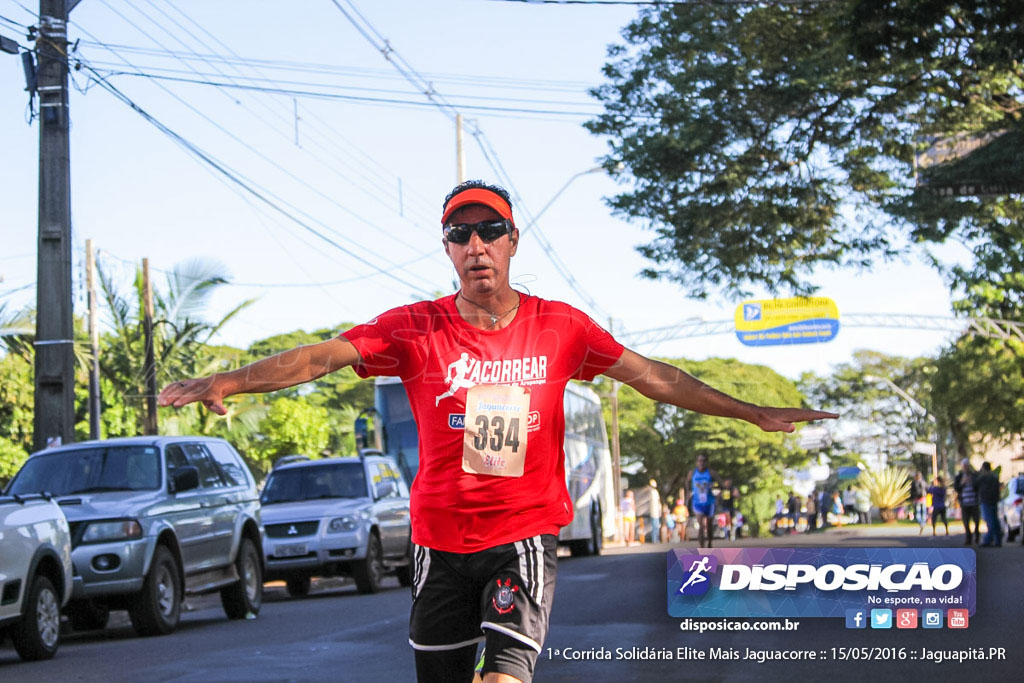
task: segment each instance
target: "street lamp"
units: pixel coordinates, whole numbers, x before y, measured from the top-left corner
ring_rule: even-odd
[[[884,384],[890,389],[917,409],[929,419],[932,424],[935,435],[935,446],[930,452],[932,464],[932,478],[936,477],[938,473],[937,462],[938,431],[936,418],[922,405],[903,389],[886,377],[878,376],[869,374],[864,376],[864,380],[868,382]]]
[[[528,225],[523,228],[520,232],[521,236],[526,234],[539,220],[540,218],[573,182],[582,176],[605,171],[605,167],[600,165],[577,173],[570,177],[567,181],[552,197],[544,206],[533,218]],[[625,165],[621,162],[615,165],[615,170],[620,171],[624,169]]]

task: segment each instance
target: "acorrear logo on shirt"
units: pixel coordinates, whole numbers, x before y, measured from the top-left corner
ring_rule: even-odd
[[[463,351],[457,359],[448,364],[444,380],[447,390],[435,397],[435,407],[444,399],[454,397],[459,390],[467,390],[479,384],[513,384],[521,386],[544,384],[547,380],[547,367],[548,359],[546,355],[515,358],[509,359],[481,360]]]

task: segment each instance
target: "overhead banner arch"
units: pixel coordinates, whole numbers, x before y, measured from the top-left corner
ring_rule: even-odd
[[[736,335],[740,342],[748,346],[766,346],[817,343],[827,342],[835,338],[840,328],[838,307],[834,301],[826,297],[794,297],[782,299],[748,300],[737,305],[734,317]]]

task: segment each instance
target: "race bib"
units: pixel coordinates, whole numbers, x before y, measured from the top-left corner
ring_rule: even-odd
[[[464,433],[463,470],[470,473],[511,477],[518,477],[523,474],[527,447],[527,423],[529,412],[530,397],[524,388],[516,386],[477,385],[467,390]]]

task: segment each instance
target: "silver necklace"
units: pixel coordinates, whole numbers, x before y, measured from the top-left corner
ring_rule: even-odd
[[[459,295],[464,301],[475,306],[489,315],[490,319],[490,325],[487,327],[494,327],[499,321],[520,307],[521,302],[519,301],[512,307],[500,315],[492,312],[484,306],[467,298],[460,291]]]

